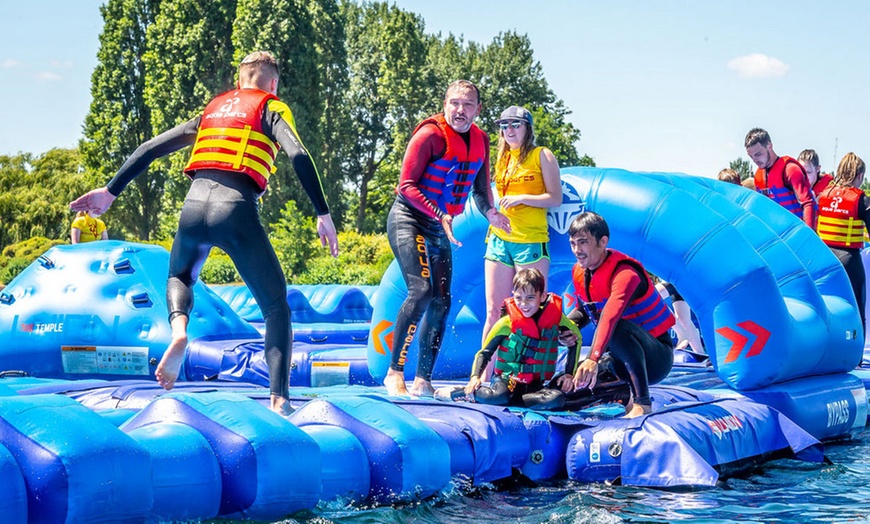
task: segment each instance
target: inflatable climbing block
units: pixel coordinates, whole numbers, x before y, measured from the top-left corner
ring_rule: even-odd
[[[117,522],[143,522],[150,513],[153,498],[150,456],[145,449],[106,420],[73,400],[59,395],[0,397],[0,443],[14,456],[26,485],[28,522],[62,523]]]
[[[156,399],[120,428],[127,433],[151,425],[170,422],[187,425],[199,431],[211,447],[220,467],[222,490],[219,516],[228,518],[279,519],[299,510],[313,507],[319,499],[321,491],[321,460],[319,447],[309,436],[254,400],[233,393],[218,392],[170,393]]]
[[[389,502],[415,500],[436,494],[446,487],[450,479],[449,447],[437,433],[406,411],[382,398],[372,397],[337,397],[324,400],[311,400],[290,416],[291,422],[297,426],[324,425],[338,426],[346,429],[359,439],[367,453],[371,477],[370,499],[380,502]]]
[[[15,459],[5,446],[0,445],[0,494],[0,513],[3,517],[4,523],[15,524],[23,524],[27,522],[28,511],[27,513],[28,504],[27,493],[23,476]]]
[[[341,500],[348,502],[359,502],[366,499],[369,495],[371,476],[367,453],[361,442],[349,431],[338,426],[316,425],[310,425],[299,428],[309,436],[320,446],[322,461],[322,488],[321,501]]]
[[[0,293],[0,358],[5,369],[25,370],[33,376],[63,378],[105,378],[116,379],[151,376],[171,339],[171,332],[165,300],[169,253],[160,246],[113,241],[54,246],[27,268]],[[230,338],[259,337],[258,333],[203,284],[198,281],[194,286],[194,305],[187,333],[192,340],[210,334]]]
[[[622,484],[655,487],[714,487],[719,478],[773,458],[789,457],[818,462],[823,460],[823,448],[820,442],[773,408],[752,402],[724,399],[705,403],[677,404],[668,409],[633,419],[622,418],[603,421],[590,421],[570,441],[566,458],[569,479],[590,482],[621,479]]]

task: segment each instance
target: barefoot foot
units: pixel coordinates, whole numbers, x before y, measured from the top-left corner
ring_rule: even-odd
[[[284,417],[287,417],[296,411],[291,407],[289,400],[281,396],[271,394],[270,409],[275,412]]]
[[[405,382],[403,373],[390,369],[387,374],[384,380],[384,384],[387,390],[387,394],[390,396],[408,396],[408,391]]]
[[[183,337],[173,338],[163,356],[155,372],[155,376],[160,386],[167,390],[172,389],[178,377],[183,359],[185,349],[187,345],[187,336],[181,336]]]
[[[409,392],[411,396],[422,397],[434,397],[435,391],[430,381],[417,377],[415,379]]]

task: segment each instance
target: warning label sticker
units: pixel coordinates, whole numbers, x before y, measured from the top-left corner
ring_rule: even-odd
[[[101,374],[124,375],[149,375],[148,358],[148,347],[112,346],[61,346],[63,368],[66,373],[73,374]]]

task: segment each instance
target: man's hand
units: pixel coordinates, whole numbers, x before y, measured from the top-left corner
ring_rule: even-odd
[[[333,257],[337,257],[339,250],[337,236],[333,222],[330,214],[323,215],[319,215],[317,219],[317,223],[316,227],[322,246],[327,247],[328,245],[330,253]]]
[[[458,247],[462,247],[462,243],[455,238],[453,232],[453,218],[450,214],[446,214],[442,217],[441,222],[442,226],[449,241],[454,244]]]
[[[79,197],[70,203],[70,209],[74,211],[86,211],[92,216],[97,217],[104,213],[111,205],[114,201],[116,197],[110,193],[106,187],[96,189],[92,190]]]
[[[590,359],[585,359],[578,367],[575,373],[573,382],[575,390],[578,389],[586,388],[593,389],[597,382],[598,363]]]

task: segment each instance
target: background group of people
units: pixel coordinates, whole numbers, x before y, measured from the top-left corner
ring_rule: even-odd
[[[862,325],[866,333],[865,307],[866,303],[865,271],[861,253],[870,223],[870,201],[862,189],[866,168],[864,161],[851,151],[842,157],[834,175],[822,174],[818,154],[812,149],[804,149],[796,159],[785,155],[780,156],[775,153],[770,135],[762,128],[754,128],[748,132],[745,142],[746,151],[758,167],[753,178],[747,180],[753,189],[768,196],[794,214],[815,231],[842,263],[849,278],[858,307]],[[718,175],[719,180],[740,184],[740,176],[731,169],[724,169]]]
[[[474,123],[481,110],[480,92],[475,84],[461,79],[447,87],[442,111],[418,124],[406,149],[394,203],[388,215],[387,235],[409,292],[395,319],[391,361],[384,383],[390,395],[435,396],[431,376],[441,345],[451,301],[450,289],[453,258],[452,244],[461,245],[453,233],[453,222],[471,195],[490,224],[485,257],[486,307],[482,346],[475,359],[468,385],[446,392],[450,398],[473,398],[480,402],[559,408],[582,396],[588,400],[613,385],[611,396],[627,402],[627,417],[651,412],[649,385],[662,380],[672,368],[674,343],[668,331],[677,322],[661,296],[666,293],[679,302],[676,290],[663,284],[661,294],[640,262],[608,247],[610,232],[605,218],[590,212],[580,214],[569,227],[568,240],[576,260],[573,277],[579,307],[566,316],[559,297],[545,291],[550,262],[547,208],[560,205],[562,197],[558,163],[549,149],[535,145],[534,118],[526,108],[512,105],[500,114],[494,176],[498,202],[492,202],[489,136]],[[211,248],[216,245],[229,255],[263,311],[265,322],[265,357],[269,368],[272,409],[285,415],[292,411],[289,405],[289,372],[292,338],[289,307],[284,296],[286,280],[257,213],[257,199],[266,191],[279,146],[288,156],[317,213],[317,232],[334,257],[338,255],[338,242],[317,169],[298,136],[291,109],[277,98],[278,63],[269,52],[252,52],[239,65],[237,88],[215,97],[198,116],[141,144],[106,186],[84,194],[69,205],[78,214],[71,230],[73,243],[106,237],[105,226],[98,218],[130,182],[157,158],[193,145],[185,172],[192,180],[171,250],[167,293],[172,339],[154,374],[163,387],[171,390],[179,373],[187,343],[187,324],[193,305],[192,288]],[[819,235],[834,248],[850,255],[864,229],[827,210],[847,206],[861,221],[866,218],[867,199],[849,190],[863,181],[863,162],[848,154],[816,205],[807,169],[791,158],[775,156],[767,132],[754,129],[746,139],[747,152],[759,166],[755,186],[816,228],[816,209],[820,209]],[[404,369],[409,349],[418,333],[420,338],[416,374],[410,389],[405,384]],[[580,328],[590,321],[596,325],[589,356],[579,359]],[[569,347],[568,363],[563,374],[555,375],[559,343]]]

